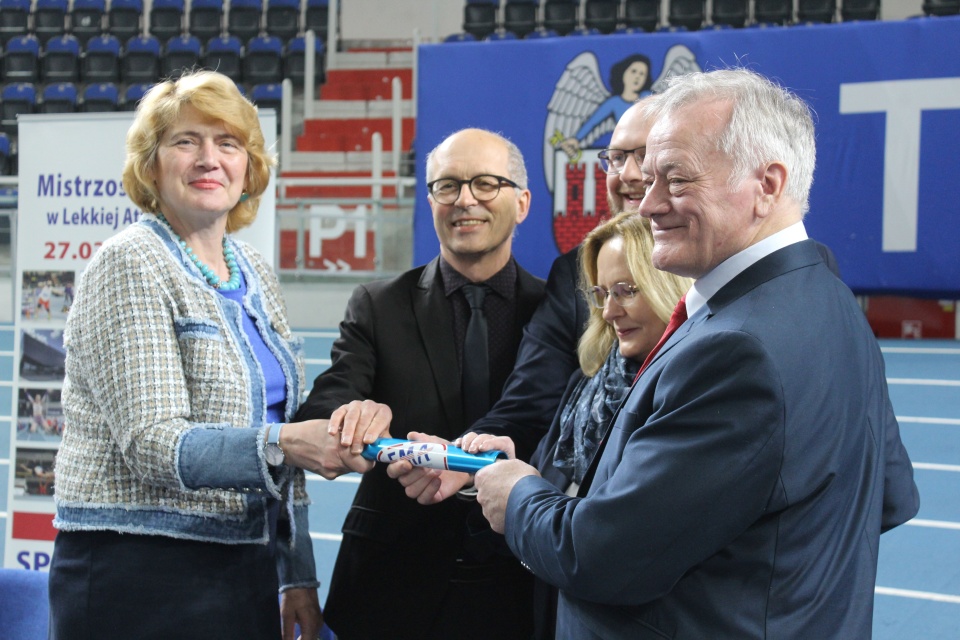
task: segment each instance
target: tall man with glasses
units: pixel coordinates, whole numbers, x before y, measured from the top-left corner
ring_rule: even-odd
[[[361,285],[353,292],[332,351],[332,366],[318,377],[298,419],[329,416],[336,408],[353,400],[372,399],[392,408],[391,433],[400,438],[415,430],[453,440],[497,399],[513,366],[522,331],[543,296],[544,283],[523,270],[511,255],[514,230],[528,215],[531,199],[522,155],[515,145],[498,134],[467,128],[448,137],[426,157],[427,190],[441,253],[433,261],[390,280]],[[325,621],[341,640],[412,639],[528,639],[532,632],[532,578],[506,550],[472,537],[468,519],[484,523],[476,502],[455,499],[427,507],[405,497],[403,486],[388,477],[382,464],[364,475],[346,520],[325,610]],[[483,283],[482,309],[487,325],[488,384],[464,389],[461,379],[481,355],[468,352],[473,311],[467,297],[470,283]],[[355,430],[348,424],[341,440],[359,450],[366,426],[362,418]]]

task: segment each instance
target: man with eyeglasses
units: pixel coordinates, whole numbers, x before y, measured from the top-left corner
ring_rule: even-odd
[[[327,416],[346,402],[370,398],[392,409],[391,434],[404,439],[413,430],[453,440],[496,401],[514,364],[522,330],[543,297],[544,282],[523,270],[511,255],[515,227],[528,216],[531,200],[523,158],[517,146],[497,133],[468,128],[448,136],[426,158],[428,196],[441,253],[436,259],[393,279],[361,285],[353,293],[332,352],[332,366],[316,378],[313,389],[299,416]],[[341,640],[390,639],[528,639],[532,632],[532,578],[504,547],[493,547],[487,539],[471,537],[468,519],[484,525],[486,535],[492,537],[475,501],[453,500],[427,507],[405,497],[403,485],[388,477],[383,464],[364,474],[343,528],[343,538],[330,585],[324,619]],[[482,284],[481,306],[487,325],[488,384],[461,384],[480,356],[469,349],[472,311],[467,288]],[[366,426],[363,417],[357,425],[345,425],[341,441],[359,451]]]
[[[881,351],[851,291],[825,265],[804,227],[815,162],[815,128],[809,107],[789,91],[747,69],[728,69],[674,77],[656,103],[657,119],[649,135],[642,170],[647,189],[639,214],[649,219],[654,239],[653,266],[696,280],[675,312],[676,329],[650,361],[613,417],[612,426],[576,497],[565,495],[520,460],[501,461],[477,472],[478,499],[492,526],[537,576],[560,589],[556,638],[575,640],[622,638],[833,638],[870,639],[880,534],[916,516],[920,500],[890,401]]]

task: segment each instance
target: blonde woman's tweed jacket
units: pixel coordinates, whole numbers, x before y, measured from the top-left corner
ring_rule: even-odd
[[[242,308],[213,290],[170,233],[154,216],[146,215],[140,221],[104,243],[84,273],[65,329],[66,373],[62,395],[66,424],[56,466],[56,527],[65,531],[108,530],[222,543],[269,543],[266,496],[280,499],[291,524],[291,538],[277,541],[281,588],[317,586],[312,548],[309,537],[304,472],[283,466],[271,470],[264,458],[266,387],[242,327]],[[243,242],[230,240],[248,287],[243,304],[285,372],[287,386],[286,421],[296,412],[303,385],[303,360],[299,340],[292,335],[275,275],[257,252]]]

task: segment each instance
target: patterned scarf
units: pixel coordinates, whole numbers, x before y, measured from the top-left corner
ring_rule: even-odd
[[[641,364],[621,356],[616,342],[600,370],[593,377],[581,379],[562,410],[560,421],[560,434],[555,453],[554,465],[560,469],[574,482],[581,484],[597,448],[608,431],[610,419],[626,395]]]

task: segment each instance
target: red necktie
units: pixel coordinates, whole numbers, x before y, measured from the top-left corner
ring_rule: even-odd
[[[687,313],[684,294],[677,304],[670,318],[666,328],[659,341],[647,356],[634,380],[634,384],[647,367],[664,344],[672,335],[687,319]]]

